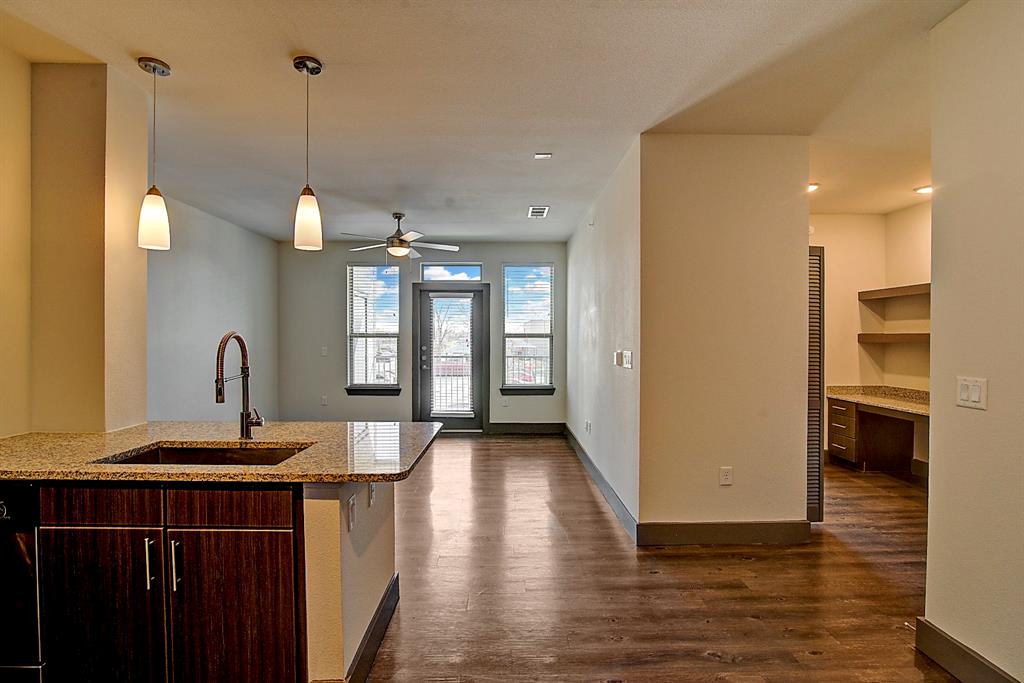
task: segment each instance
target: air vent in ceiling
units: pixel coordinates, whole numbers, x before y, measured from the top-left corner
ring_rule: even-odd
[[[548,206],[529,206],[528,217],[530,218],[546,218],[550,207]]]

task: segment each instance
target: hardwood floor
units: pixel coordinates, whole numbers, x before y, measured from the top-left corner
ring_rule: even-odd
[[[402,597],[371,674],[372,681],[721,681],[737,683],[809,681],[951,681],[946,673],[914,650],[911,624],[923,611],[926,511],[924,491],[882,475],[853,473],[830,466],[826,472],[826,523],[815,527],[811,544],[793,547],[700,547],[635,549],[562,437],[440,438],[410,479],[398,485],[398,558]]]

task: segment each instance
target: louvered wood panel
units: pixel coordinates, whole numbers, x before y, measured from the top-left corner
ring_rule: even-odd
[[[823,474],[822,470],[823,454],[824,356],[824,248],[812,246],[809,253],[809,269],[808,410],[807,452],[807,520],[814,522],[823,521]]]

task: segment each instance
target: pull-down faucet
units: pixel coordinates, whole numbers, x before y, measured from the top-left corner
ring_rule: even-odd
[[[229,331],[221,339],[218,346],[216,362],[215,397],[216,403],[224,403],[225,399],[224,391],[226,382],[240,378],[242,382],[242,410],[240,416],[241,440],[252,440],[252,427],[263,427],[265,422],[256,409],[250,406],[249,383],[250,371],[247,347],[243,338],[236,331]],[[227,345],[234,338],[240,347],[241,359],[240,375],[224,378],[224,357]]]

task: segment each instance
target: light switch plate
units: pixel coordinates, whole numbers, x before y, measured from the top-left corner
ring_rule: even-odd
[[[320,353],[321,357],[326,357],[328,354],[328,348],[326,345],[322,346],[321,347],[321,351]]]
[[[957,376],[956,397],[956,406],[982,410],[987,410],[987,378],[979,378],[973,377]]]
[[[357,496],[354,494],[348,498],[347,507],[347,528],[349,532],[353,531],[356,521],[356,502]]]
[[[623,362],[623,352],[620,350],[615,350],[613,356],[613,364],[616,366],[622,366]]]

